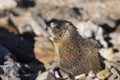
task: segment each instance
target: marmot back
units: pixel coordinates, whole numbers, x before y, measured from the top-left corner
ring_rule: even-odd
[[[56,53],[58,54],[59,60],[59,65],[60,69],[64,71],[65,72],[70,73],[74,75],[77,75],[83,73],[88,73],[90,71],[94,71],[95,73],[102,69],[100,61],[98,55],[98,49],[87,40],[83,39],[79,34],[77,31],[77,28],[71,23],[67,21],[55,21],[57,22],[52,22],[50,26],[49,28],[48,26],[48,31],[52,38],[53,38],[53,42],[55,47]]]

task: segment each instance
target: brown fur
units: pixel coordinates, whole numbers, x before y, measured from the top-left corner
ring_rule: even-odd
[[[60,69],[64,71],[65,72],[70,73],[74,75],[77,75],[83,73],[87,73],[92,70],[93,71],[96,73],[97,72],[100,70],[101,70],[101,65],[97,52],[98,54],[98,49],[94,46],[87,40],[82,39],[82,38],[77,31],[76,27],[74,27],[74,25],[67,21],[57,21],[59,22],[54,22],[52,26],[53,26],[55,27],[50,27],[49,26],[48,31],[53,38],[53,40],[55,47],[57,54],[58,52],[59,61],[59,65]]]

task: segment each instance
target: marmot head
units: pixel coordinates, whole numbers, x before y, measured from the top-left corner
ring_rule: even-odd
[[[67,40],[74,37],[75,35],[76,37],[76,28],[71,22],[67,21],[57,21],[59,20],[51,22],[49,27],[48,28],[48,33],[50,34],[54,41],[60,41]]]

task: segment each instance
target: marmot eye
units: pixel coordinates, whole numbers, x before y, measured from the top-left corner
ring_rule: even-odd
[[[51,28],[55,28],[57,25],[55,22],[51,22],[50,25]]]
[[[57,25],[56,28],[59,29],[60,29],[60,26]]]

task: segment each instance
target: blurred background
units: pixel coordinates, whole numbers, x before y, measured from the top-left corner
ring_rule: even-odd
[[[96,78],[104,80],[104,79],[115,80],[119,80],[120,78],[119,73],[120,75],[120,62],[119,64],[120,58],[120,4],[120,0],[0,0],[0,59],[0,80],[59,80],[59,78],[55,76],[55,74],[52,70],[56,65],[58,59],[56,53],[55,53],[53,44],[50,40],[49,38],[49,34],[47,33],[46,29],[51,21],[56,20],[66,20],[72,22],[78,29],[79,34],[84,38],[89,39],[94,43],[100,45],[100,49],[99,51],[101,55],[104,59],[109,61],[110,62],[104,61],[105,65],[109,70],[101,72],[96,76]],[[111,63],[114,62],[116,63]],[[104,76],[102,75],[105,74]],[[95,79],[90,79],[93,80]]]

